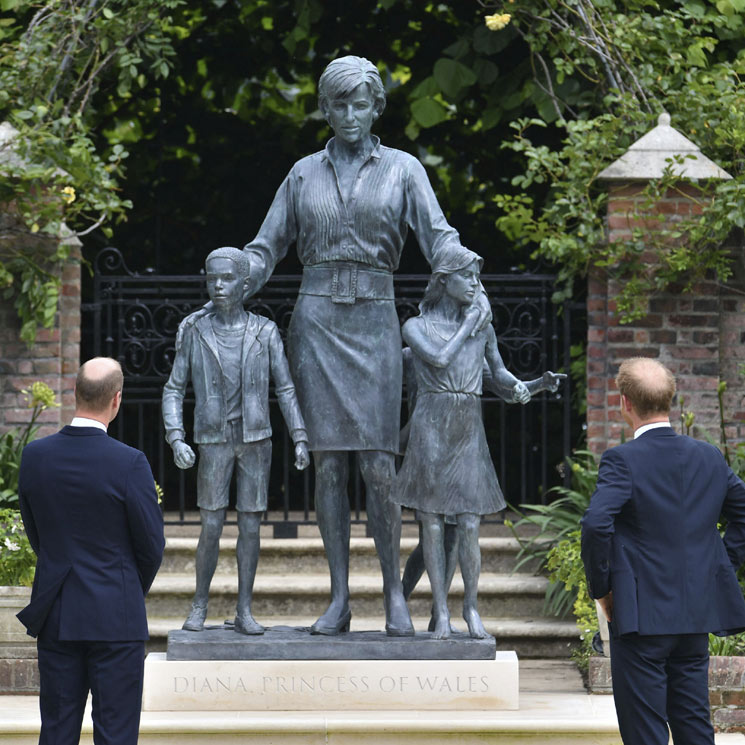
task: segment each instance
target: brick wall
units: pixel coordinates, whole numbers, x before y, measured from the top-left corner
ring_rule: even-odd
[[[79,365],[80,347],[80,299],[81,287],[79,246],[74,246],[70,260],[63,269],[59,309],[54,329],[40,329],[35,343],[29,348],[19,337],[20,324],[10,301],[0,299],[0,432],[29,422],[31,412],[21,392],[36,381],[44,381],[54,390],[61,407],[46,410],[40,417],[41,427],[40,436],[52,433],[71,420],[74,412],[74,380]]]
[[[675,287],[648,300],[646,316],[630,324],[619,324],[615,301],[620,287],[598,270],[588,280],[588,330],[587,365],[588,387],[587,431],[588,447],[597,453],[621,441],[622,431],[628,439],[632,434],[620,415],[620,400],[613,379],[622,360],[632,356],[654,357],[668,366],[676,376],[679,394],[684,400],[684,409],[695,414],[695,433],[700,437],[702,428],[719,439],[719,413],[717,391],[720,379],[727,382],[728,388],[725,398],[728,437],[735,441],[745,433],[745,408],[739,368],[745,361],[745,334],[741,328],[745,303],[734,288],[724,288],[713,282],[700,282],[689,294]],[[645,225],[649,230],[671,227],[683,218],[700,212],[700,192],[687,186],[670,192],[641,220],[637,213],[643,212],[641,192],[644,185],[625,184],[610,187],[607,219],[609,241],[630,237],[632,227]],[[672,423],[680,430],[680,408],[676,404]],[[655,256],[650,252],[644,259],[652,262]]]

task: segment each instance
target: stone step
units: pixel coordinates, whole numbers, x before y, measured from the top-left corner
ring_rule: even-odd
[[[322,573],[329,571],[322,540],[318,537],[284,539],[262,538],[261,543],[258,574],[273,574]],[[482,572],[511,573],[516,563],[520,545],[514,537],[481,537]],[[168,536],[159,576],[165,573],[193,573],[195,569],[195,559],[198,537],[172,537]],[[350,543],[350,574],[370,573],[379,571],[379,564],[373,538],[351,538]],[[216,573],[229,574],[236,572],[236,536],[220,538],[220,555]],[[417,537],[402,537],[401,542],[401,566],[402,570],[409,555],[418,543]],[[536,567],[536,561],[531,561],[520,566],[518,570],[521,574],[532,573]]]
[[[544,659],[567,660],[579,643],[579,634],[574,621],[551,618],[494,618],[483,616],[482,620],[488,632],[497,638],[497,648],[501,650],[514,650],[520,659]],[[150,616],[148,620],[150,636],[148,652],[165,652],[168,632],[181,626],[183,619],[167,618]],[[257,620],[267,627],[284,626],[309,628],[317,618],[309,616],[286,617],[278,616],[257,616]],[[352,631],[383,629],[385,618],[381,615],[370,617],[353,617],[351,625]],[[429,616],[414,616],[412,620],[417,633],[427,632]],[[214,616],[211,611],[206,625],[219,625],[232,618],[232,614],[226,617]],[[460,631],[465,631],[466,625],[459,614],[453,614],[452,624]]]
[[[287,575],[258,574],[254,585],[253,602],[254,614],[258,616],[318,616],[325,610],[329,596],[329,574],[296,573]],[[482,573],[479,585],[479,609],[484,616],[541,617],[547,581],[544,577]],[[162,573],[156,577],[147,599],[148,615],[186,618],[195,586],[194,574]],[[378,574],[354,574],[350,578],[351,605],[353,614],[364,616],[382,615],[382,577]],[[237,574],[215,574],[212,582],[210,594],[210,613],[225,618],[234,616],[237,597]],[[431,593],[425,576],[410,598],[409,607],[413,615],[427,615],[431,607]],[[463,591],[462,580],[457,572],[450,593],[454,612],[461,607]]]

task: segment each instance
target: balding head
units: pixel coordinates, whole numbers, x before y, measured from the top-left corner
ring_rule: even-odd
[[[621,365],[616,378],[616,384],[620,393],[628,399],[638,416],[643,419],[651,416],[668,415],[671,408],[676,389],[675,379],[670,370],[657,360],[649,358],[637,357],[625,360]]]
[[[123,384],[123,374],[119,362],[111,358],[105,357],[98,357],[87,361],[80,368],[77,376],[75,388],[76,408],[76,413],[102,413],[108,411],[116,394],[121,392]]]

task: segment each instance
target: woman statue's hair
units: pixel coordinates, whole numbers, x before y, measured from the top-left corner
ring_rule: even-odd
[[[335,59],[326,67],[319,80],[318,88],[319,96],[319,108],[325,114],[331,101],[348,96],[353,91],[362,83],[366,83],[373,98],[375,110],[378,116],[383,113],[386,103],[385,91],[377,68],[368,60],[364,58],[350,55]]]
[[[446,276],[470,266],[474,261],[478,262],[480,269],[483,264],[483,260],[479,255],[462,246],[459,250],[445,252],[441,252],[433,257],[432,266],[432,274],[425,290],[423,298],[419,305],[420,313],[426,312],[434,308],[443,296],[445,286],[443,280]]]

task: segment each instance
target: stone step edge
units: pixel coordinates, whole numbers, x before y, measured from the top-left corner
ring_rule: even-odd
[[[261,553],[303,554],[308,553],[324,553],[322,538],[261,538]],[[482,551],[512,553],[518,553],[521,544],[513,537],[481,537],[479,543]],[[167,537],[165,551],[195,551],[198,541],[198,537]],[[375,554],[375,547],[373,538],[350,538],[350,551],[368,554]],[[413,537],[402,537],[400,543],[402,554],[406,554],[413,550],[418,543],[418,539]],[[219,540],[220,550],[227,551],[235,551],[237,541],[237,537],[226,537]]]
[[[330,585],[328,574],[303,574],[290,577],[276,574],[264,575],[258,573],[254,585],[254,594],[271,595],[313,595],[321,593],[328,594]],[[479,594],[491,593],[537,595],[544,595],[549,581],[543,577],[503,574],[482,573],[479,582]],[[165,573],[157,576],[150,590],[151,595],[194,593],[195,579],[193,574]],[[353,595],[358,594],[382,593],[382,578],[376,574],[355,574],[349,578],[350,591]],[[236,593],[238,582],[236,574],[215,574],[211,584],[211,592],[221,592]],[[414,595],[428,595],[430,591],[427,579],[423,577],[420,583],[414,591]],[[451,592],[462,593],[463,589],[462,579],[456,572]],[[278,577],[282,578],[281,582],[276,581]]]
[[[548,638],[572,640],[579,640],[579,632],[574,622],[560,619],[540,619],[496,618],[483,616],[482,620],[488,631],[497,638],[499,644],[500,639],[511,638]],[[278,626],[309,627],[317,619],[309,617],[293,617],[261,616],[256,619],[266,627]],[[151,638],[165,638],[170,630],[181,628],[172,617],[152,617],[147,620]],[[355,631],[380,629],[384,623],[384,617],[359,617],[353,616],[352,625]],[[417,632],[426,631],[429,619],[424,617],[413,617],[412,621]],[[465,631],[465,622],[459,617],[452,617],[452,624],[460,629]],[[207,619],[206,625],[221,625],[226,619],[214,617]]]
[[[526,743],[551,743],[553,738],[562,743],[567,742],[567,735],[576,735],[576,742],[597,743],[597,735],[612,737],[608,742],[621,743],[616,719],[610,710],[600,713],[588,704],[588,714],[573,713],[563,718],[545,716],[546,694],[529,694],[520,695],[520,709],[513,712],[494,711],[440,712],[435,710],[399,711],[345,711],[279,712],[268,714],[253,711],[251,717],[242,712],[181,711],[177,712],[143,712],[140,725],[141,741],[154,742],[156,737],[163,736],[163,742],[172,742],[175,735],[202,735],[206,742],[215,741],[209,737],[224,735],[232,740],[239,735],[252,736],[270,734],[277,736],[300,734],[319,742],[329,735],[336,742],[340,736],[378,735],[384,743],[392,743],[397,736],[434,735],[487,737],[491,741],[494,736],[516,736]],[[14,736],[38,735],[39,727],[38,717],[29,717],[24,710],[14,716],[5,711],[0,729],[0,741],[12,742]],[[81,732],[89,736],[92,731],[90,715],[86,713]],[[574,694],[567,697],[567,705],[573,709],[572,703],[584,700],[585,694]]]

